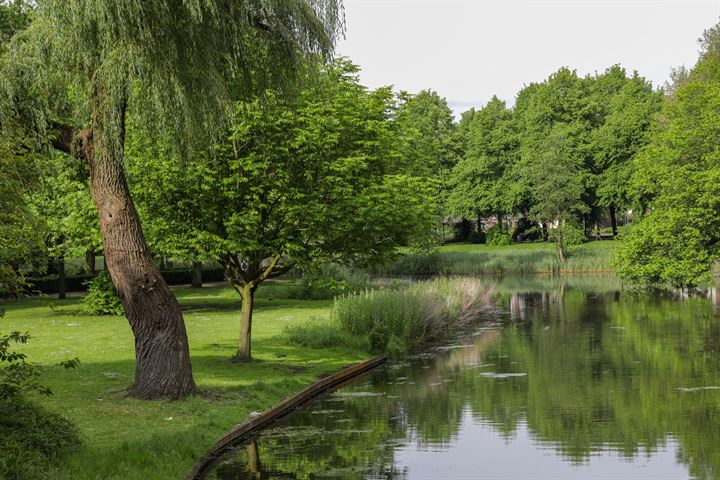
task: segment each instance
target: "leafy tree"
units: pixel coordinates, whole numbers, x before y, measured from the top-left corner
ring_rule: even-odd
[[[467,139],[463,157],[453,168],[448,181],[451,188],[448,198],[448,206],[452,213],[463,217],[476,218],[479,232],[483,217],[496,214],[499,219],[504,215],[512,212],[512,200],[508,195],[505,172],[515,159],[517,145],[511,110],[507,108],[504,102],[494,96],[489,103],[480,110],[474,111],[467,127]]]
[[[88,273],[94,273],[95,253],[101,250],[101,241],[98,223],[97,211],[92,202],[88,181],[87,165],[81,162],[77,158],[57,152],[50,152],[42,157],[38,171],[39,178],[37,185],[29,197],[30,204],[37,218],[41,220],[46,234],[45,240],[50,256],[56,264],[59,277],[59,295],[62,299],[65,293],[64,276],[65,271],[64,260],[67,256],[74,257],[85,256]]]
[[[445,209],[448,192],[447,179],[449,172],[461,156],[463,145],[466,140],[464,131],[460,131],[454,121],[454,116],[445,98],[431,90],[424,90],[416,94],[400,92],[398,96],[399,104],[395,116],[395,123],[398,134],[396,138],[399,148],[399,155],[396,162],[396,172],[437,180],[437,188],[429,194],[429,201],[442,207],[437,213],[439,217],[447,217],[448,213]],[[426,250],[433,247],[437,240],[427,242],[422,248]]]
[[[629,281],[647,285],[671,284],[678,287],[691,287],[708,278],[711,268],[720,257],[720,203],[719,199],[720,159],[716,140],[720,135],[720,120],[717,115],[720,104],[720,27],[715,27],[704,34],[703,51],[697,64],[687,77],[681,81],[663,106],[659,122],[648,146],[642,149],[634,159],[633,192],[639,203],[648,210],[618,249],[615,261],[620,275]]]
[[[54,146],[89,163],[92,197],[98,211],[106,264],[121,297],[136,340],[136,372],[131,394],[140,398],[182,397],[195,391],[184,324],[180,307],[159,273],[150,255],[125,177],[124,154],[128,108],[134,108],[161,130],[172,132],[175,143],[189,151],[194,143],[208,143],[206,133],[226,121],[229,102],[239,94],[288,77],[288,66],[305,53],[313,51],[329,52],[342,24],[336,0],[259,0],[251,3],[214,0],[159,0],[120,2],[112,0],[46,0],[40,3],[32,23],[10,54],[7,68],[2,68],[11,92],[2,96],[4,105],[24,116],[26,126],[38,132],[54,131],[52,141]]]
[[[26,262],[34,251],[42,249],[42,234],[38,226],[38,222],[28,205],[26,193],[36,182],[36,160],[32,152],[32,145],[16,137],[11,138],[0,133],[0,297],[18,295],[25,285],[24,275],[30,269]]]
[[[574,172],[580,177],[577,181],[583,184],[582,202],[588,207],[582,210],[587,213],[593,202],[591,169],[592,157],[588,148],[595,113],[590,102],[590,84],[588,80],[578,77],[576,72],[564,67],[553,74],[544,82],[527,86],[518,95],[515,108],[515,117],[519,138],[518,158],[508,171],[508,193],[519,210],[527,210],[539,196],[533,189],[542,180],[548,179],[549,175],[543,172],[541,160],[554,157],[547,152],[558,151],[559,147],[558,139],[562,138],[563,157],[572,159]]]
[[[578,242],[572,228],[579,214],[587,213],[588,207],[582,200],[584,189],[583,179],[581,174],[582,164],[576,153],[572,140],[574,132],[569,131],[567,127],[556,126],[546,139],[538,153],[539,161],[536,165],[533,176],[535,180],[532,185],[534,197],[530,215],[537,221],[546,224],[553,224],[553,234],[559,261],[564,263],[566,245]]]
[[[34,3],[27,0],[2,0],[0,3],[0,54],[4,52],[5,46],[16,33],[25,29],[30,23],[31,17],[31,13],[34,8]]]
[[[628,78],[623,68],[615,66],[592,79],[592,98],[597,115],[597,125],[593,131],[590,148],[593,154],[597,186],[596,205],[608,209],[613,235],[617,235],[616,209],[630,207],[629,185],[632,174],[632,158],[648,142],[648,133],[655,114],[661,106],[662,94],[653,90],[652,85],[636,73]]]
[[[445,99],[432,90],[424,90],[414,95],[404,92],[399,93],[400,104],[396,116],[396,123],[402,140],[400,162],[401,168],[405,171],[410,171],[421,175],[439,177],[443,171],[450,169],[456,162],[458,157],[455,128],[452,111],[449,107]]]
[[[254,294],[263,281],[287,272],[294,264],[310,267],[330,261],[364,264],[391,254],[397,246],[428,230],[437,216],[428,198],[434,185],[423,178],[393,172],[397,155],[394,128],[389,116],[393,103],[393,93],[385,87],[370,93],[357,82],[357,67],[347,62],[340,62],[320,73],[311,85],[303,89],[296,98],[287,98],[271,90],[256,100],[239,103],[228,141],[183,167],[160,150],[153,159],[143,155],[144,145],[130,154],[133,189],[154,244],[162,243],[164,249],[186,255],[196,252],[221,263],[232,286],[242,298],[241,333],[236,360],[247,361],[251,356],[251,331]]]

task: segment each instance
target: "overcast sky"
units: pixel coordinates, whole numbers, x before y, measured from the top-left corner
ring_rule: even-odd
[[[604,70],[617,62],[629,71],[636,70],[659,87],[668,79],[671,68],[683,65],[692,66],[697,59],[699,38],[703,31],[717,23],[720,12],[720,0],[398,0],[344,0],[347,27],[346,38],[338,43],[338,54],[349,57],[362,68],[361,81],[372,88],[387,84],[412,92],[430,88],[446,98],[457,114],[473,106],[482,106],[495,94],[512,105],[516,94],[525,84],[542,80],[562,66],[568,66],[582,75]]]

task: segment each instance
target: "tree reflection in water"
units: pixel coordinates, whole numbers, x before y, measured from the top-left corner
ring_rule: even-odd
[[[685,476],[704,479],[720,477],[720,389],[706,388],[720,386],[720,327],[717,294],[651,296],[621,292],[613,280],[573,277],[563,280],[555,278],[507,279],[495,282],[501,311],[498,324],[484,323],[479,333],[450,347],[383,368],[357,383],[325,398],[264,434],[258,443],[236,458],[225,461],[209,477],[221,479],[340,478],[394,479],[422,477],[426,466],[413,463],[418,455],[440,455],[488,434],[507,442],[501,458],[482,460],[504,462],[513,467],[527,456],[530,449],[555,452],[556,464],[574,467],[579,474],[601,474],[613,462],[623,467],[644,467],[648,459],[660,458],[682,470]],[[477,453],[460,459],[470,465],[480,461],[484,445],[476,444]],[[521,449],[513,441],[524,435],[531,440]],[[452,467],[438,462],[437,472]]]

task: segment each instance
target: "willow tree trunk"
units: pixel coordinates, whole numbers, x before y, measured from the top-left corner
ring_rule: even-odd
[[[78,135],[83,156],[90,166],[92,199],[98,210],[106,266],[116,287],[135,338],[136,369],[131,394],[139,399],[182,398],[196,391],[191,366],[187,336],[181,310],[177,301],[159,272],[148,249],[127,183],[123,165],[125,103],[112,100],[99,89],[94,97],[93,128]]]
[[[251,360],[251,339],[252,319],[254,299],[254,294],[257,287],[249,285],[244,285],[241,291],[242,303],[240,332],[237,352],[234,358],[235,362],[247,362]]]

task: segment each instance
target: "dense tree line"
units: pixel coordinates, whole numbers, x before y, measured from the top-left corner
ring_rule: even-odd
[[[616,213],[632,208],[633,203],[627,193],[632,170],[631,159],[648,140],[648,133],[662,97],[646,80],[635,73],[629,76],[620,66],[613,66],[601,74],[582,78],[568,68],[562,68],[541,83],[530,84],[518,93],[514,107],[510,108],[496,97],[479,110],[466,113],[460,123],[466,122],[464,156],[454,167],[448,181],[451,188],[448,203],[451,212],[458,216],[475,219],[480,226],[483,218],[494,216],[502,229],[504,217],[515,216],[525,228],[532,221],[550,231],[558,246],[558,255],[563,258],[566,244],[578,241],[598,222],[609,216],[612,223],[613,235],[617,235]]]

